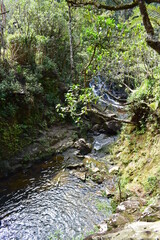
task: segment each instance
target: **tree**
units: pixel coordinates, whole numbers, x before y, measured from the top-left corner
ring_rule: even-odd
[[[149,4],[153,3],[160,4],[160,0],[134,0],[130,3],[122,4],[115,4],[111,6],[110,4],[105,3],[97,1],[89,0],[66,0],[69,5],[70,3],[70,6],[80,7],[87,6],[92,6],[98,9],[110,10],[111,11],[127,10],[132,9],[138,6],[142,17],[143,22],[147,35],[146,40],[147,44],[159,54],[160,54],[160,42],[158,38],[158,36],[156,36],[154,29],[150,20],[149,13],[148,15],[147,7],[146,3]]]
[[[71,11],[71,7],[68,5],[69,22],[68,26],[69,30],[69,34],[70,46],[70,55],[71,69],[71,75],[72,81],[74,81],[75,73],[74,65],[73,52],[73,46],[72,31],[72,20]]]
[[[4,44],[4,30],[6,22],[6,13],[9,11],[6,11],[5,6],[3,0],[1,0],[0,3],[1,8],[0,19],[0,39],[1,37],[0,41],[0,58],[2,54],[1,51],[2,49],[1,48],[3,48],[3,60],[4,58],[5,52],[4,47],[5,49]]]

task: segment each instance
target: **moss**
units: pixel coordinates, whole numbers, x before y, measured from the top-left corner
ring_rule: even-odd
[[[121,172],[120,170],[121,183],[122,191],[130,191],[137,195],[155,195],[160,192],[160,168],[158,167],[160,158],[160,135],[157,130],[154,134],[150,129],[152,129],[151,125],[150,125],[145,133],[140,135],[135,131],[131,131],[130,128],[126,127],[121,134],[120,140],[118,142],[114,147],[113,152],[112,159],[120,166]]]
[[[100,211],[107,215],[107,216],[111,214],[112,210],[112,207],[109,202],[105,201],[97,201],[96,206],[98,210],[99,211]]]

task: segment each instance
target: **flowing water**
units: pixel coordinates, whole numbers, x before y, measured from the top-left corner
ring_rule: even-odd
[[[117,101],[116,101],[110,96],[108,94],[106,91],[106,90],[110,92],[111,90],[112,95],[116,96],[117,97],[122,97],[123,94],[126,98],[126,95],[124,91],[124,89],[119,90],[115,91],[113,87],[109,86],[109,82],[108,84],[102,76],[99,75],[92,79],[92,80],[89,84],[89,85],[93,90],[94,94],[99,97],[99,103],[104,106],[107,107],[111,106],[112,110],[115,109],[115,110],[119,109],[123,109],[124,107]]]
[[[70,155],[76,150],[69,148],[70,156],[66,157],[66,153],[62,156],[57,156],[44,162],[40,162],[32,166],[32,168],[21,171],[0,182],[0,240],[36,240],[59,239],[69,240],[72,239],[80,239],[81,235],[89,233],[94,227],[98,223],[106,219],[106,215],[105,211],[99,211],[96,205],[100,202],[105,203],[109,201],[101,196],[100,191],[103,187],[103,183],[99,185],[92,182],[83,182],[70,174],[69,171],[64,171],[65,167],[74,162],[75,164],[74,154]],[[96,139],[94,139],[95,146],[91,155],[95,155],[97,147],[98,141],[105,145],[107,137],[101,135]],[[60,177],[63,182],[58,182]],[[111,213],[109,209],[108,214]]]

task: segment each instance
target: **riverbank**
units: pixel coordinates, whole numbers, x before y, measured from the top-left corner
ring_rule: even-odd
[[[111,214],[111,208],[110,201],[104,195],[106,188],[106,183],[110,184],[111,180],[114,181],[109,174],[109,168],[106,155],[109,151],[109,146],[116,140],[115,136],[110,137],[106,134],[97,132],[96,134],[91,133],[86,140],[81,138],[74,142],[74,146],[71,146],[62,153],[58,153],[47,160],[32,162],[32,167],[24,168],[4,179],[1,179],[0,186],[1,191],[0,196],[0,238],[4,240],[15,237],[19,239],[46,239],[50,237],[50,239],[57,239],[56,236],[60,236],[59,239],[81,239],[82,233],[85,236],[99,223]],[[69,142],[69,136],[66,141]]]
[[[19,170],[24,168],[25,169],[31,167],[33,163],[37,162],[38,161],[43,161],[46,159],[50,158],[55,155],[61,153],[67,149],[73,146],[76,139],[78,139],[78,129],[75,127],[71,125],[63,124],[65,125],[60,124],[52,127],[47,130],[42,131],[39,136],[32,141],[32,143],[27,146],[22,150],[15,156],[11,158],[3,160],[1,160],[0,165],[1,166],[0,171],[0,176],[1,178],[6,176]]]
[[[154,128],[150,123],[144,133],[138,132],[136,128],[129,126],[125,127],[121,133],[120,137],[112,149],[112,153],[110,157],[111,162],[117,167],[116,175],[118,179],[118,183],[115,191],[112,197],[113,201],[116,203],[115,212],[112,216],[105,221],[106,227],[105,232],[100,227],[100,232],[86,237],[85,240],[96,240],[101,239],[106,240],[111,239],[122,240],[135,239],[133,240],[146,239],[159,239],[160,235],[160,169],[159,165],[160,155],[160,140],[159,129]]]
[[[39,200],[39,192],[43,192],[51,197],[50,192],[71,189],[71,196],[74,200],[78,190],[79,197],[83,195],[80,189],[86,189],[85,194],[90,196],[90,191],[93,193],[91,207],[95,209],[94,212],[96,221],[92,219],[92,224],[87,225],[90,230],[95,224],[97,233],[90,235],[83,239],[107,239],[128,240],[128,236],[138,240],[139,236],[150,239],[154,239],[159,233],[160,207],[159,188],[159,172],[158,164],[160,157],[160,142],[158,130],[154,133],[148,129],[145,133],[141,133],[137,134],[137,130],[133,127],[129,126],[122,131],[118,139],[116,135],[111,136],[95,130],[98,128],[93,127],[92,132],[88,134],[86,139],[81,138],[78,129],[72,126],[65,125],[63,126],[56,126],[43,133],[35,142],[26,148],[12,163],[10,167],[12,174],[2,192],[2,201],[9,202],[14,200],[4,199],[12,193],[23,202],[26,197],[26,189],[29,189],[29,203],[36,188],[36,194]],[[4,217],[1,223],[2,227],[1,232],[3,237],[4,232],[3,227],[6,232],[5,221],[8,220],[3,212]],[[81,233],[86,234],[81,225]],[[18,194],[19,191],[23,193],[21,198]],[[2,180],[2,188],[6,183]],[[21,213],[15,208],[14,212],[18,211],[17,215]],[[55,216],[51,216],[53,222]],[[13,226],[11,224],[9,228],[11,230]],[[46,200],[43,195],[44,204]],[[74,234],[77,235],[76,228]],[[64,239],[62,234],[60,239]],[[23,231],[16,225],[20,231]],[[12,235],[11,231],[7,233]],[[76,187],[73,186],[75,181]],[[85,219],[85,211],[83,216]]]

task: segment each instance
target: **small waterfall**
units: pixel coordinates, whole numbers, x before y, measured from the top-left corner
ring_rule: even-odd
[[[124,96],[124,90],[120,92],[119,90],[119,92],[114,89],[114,86],[108,86],[112,84],[107,84],[105,78],[100,75],[94,77],[89,84],[89,87],[92,88],[95,95],[99,97],[99,104],[103,106],[104,107],[108,106],[108,108],[113,110],[120,109],[124,109],[124,106],[120,103],[111,97],[108,93],[108,92],[112,92],[110,93],[117,98],[120,98],[123,93]]]

